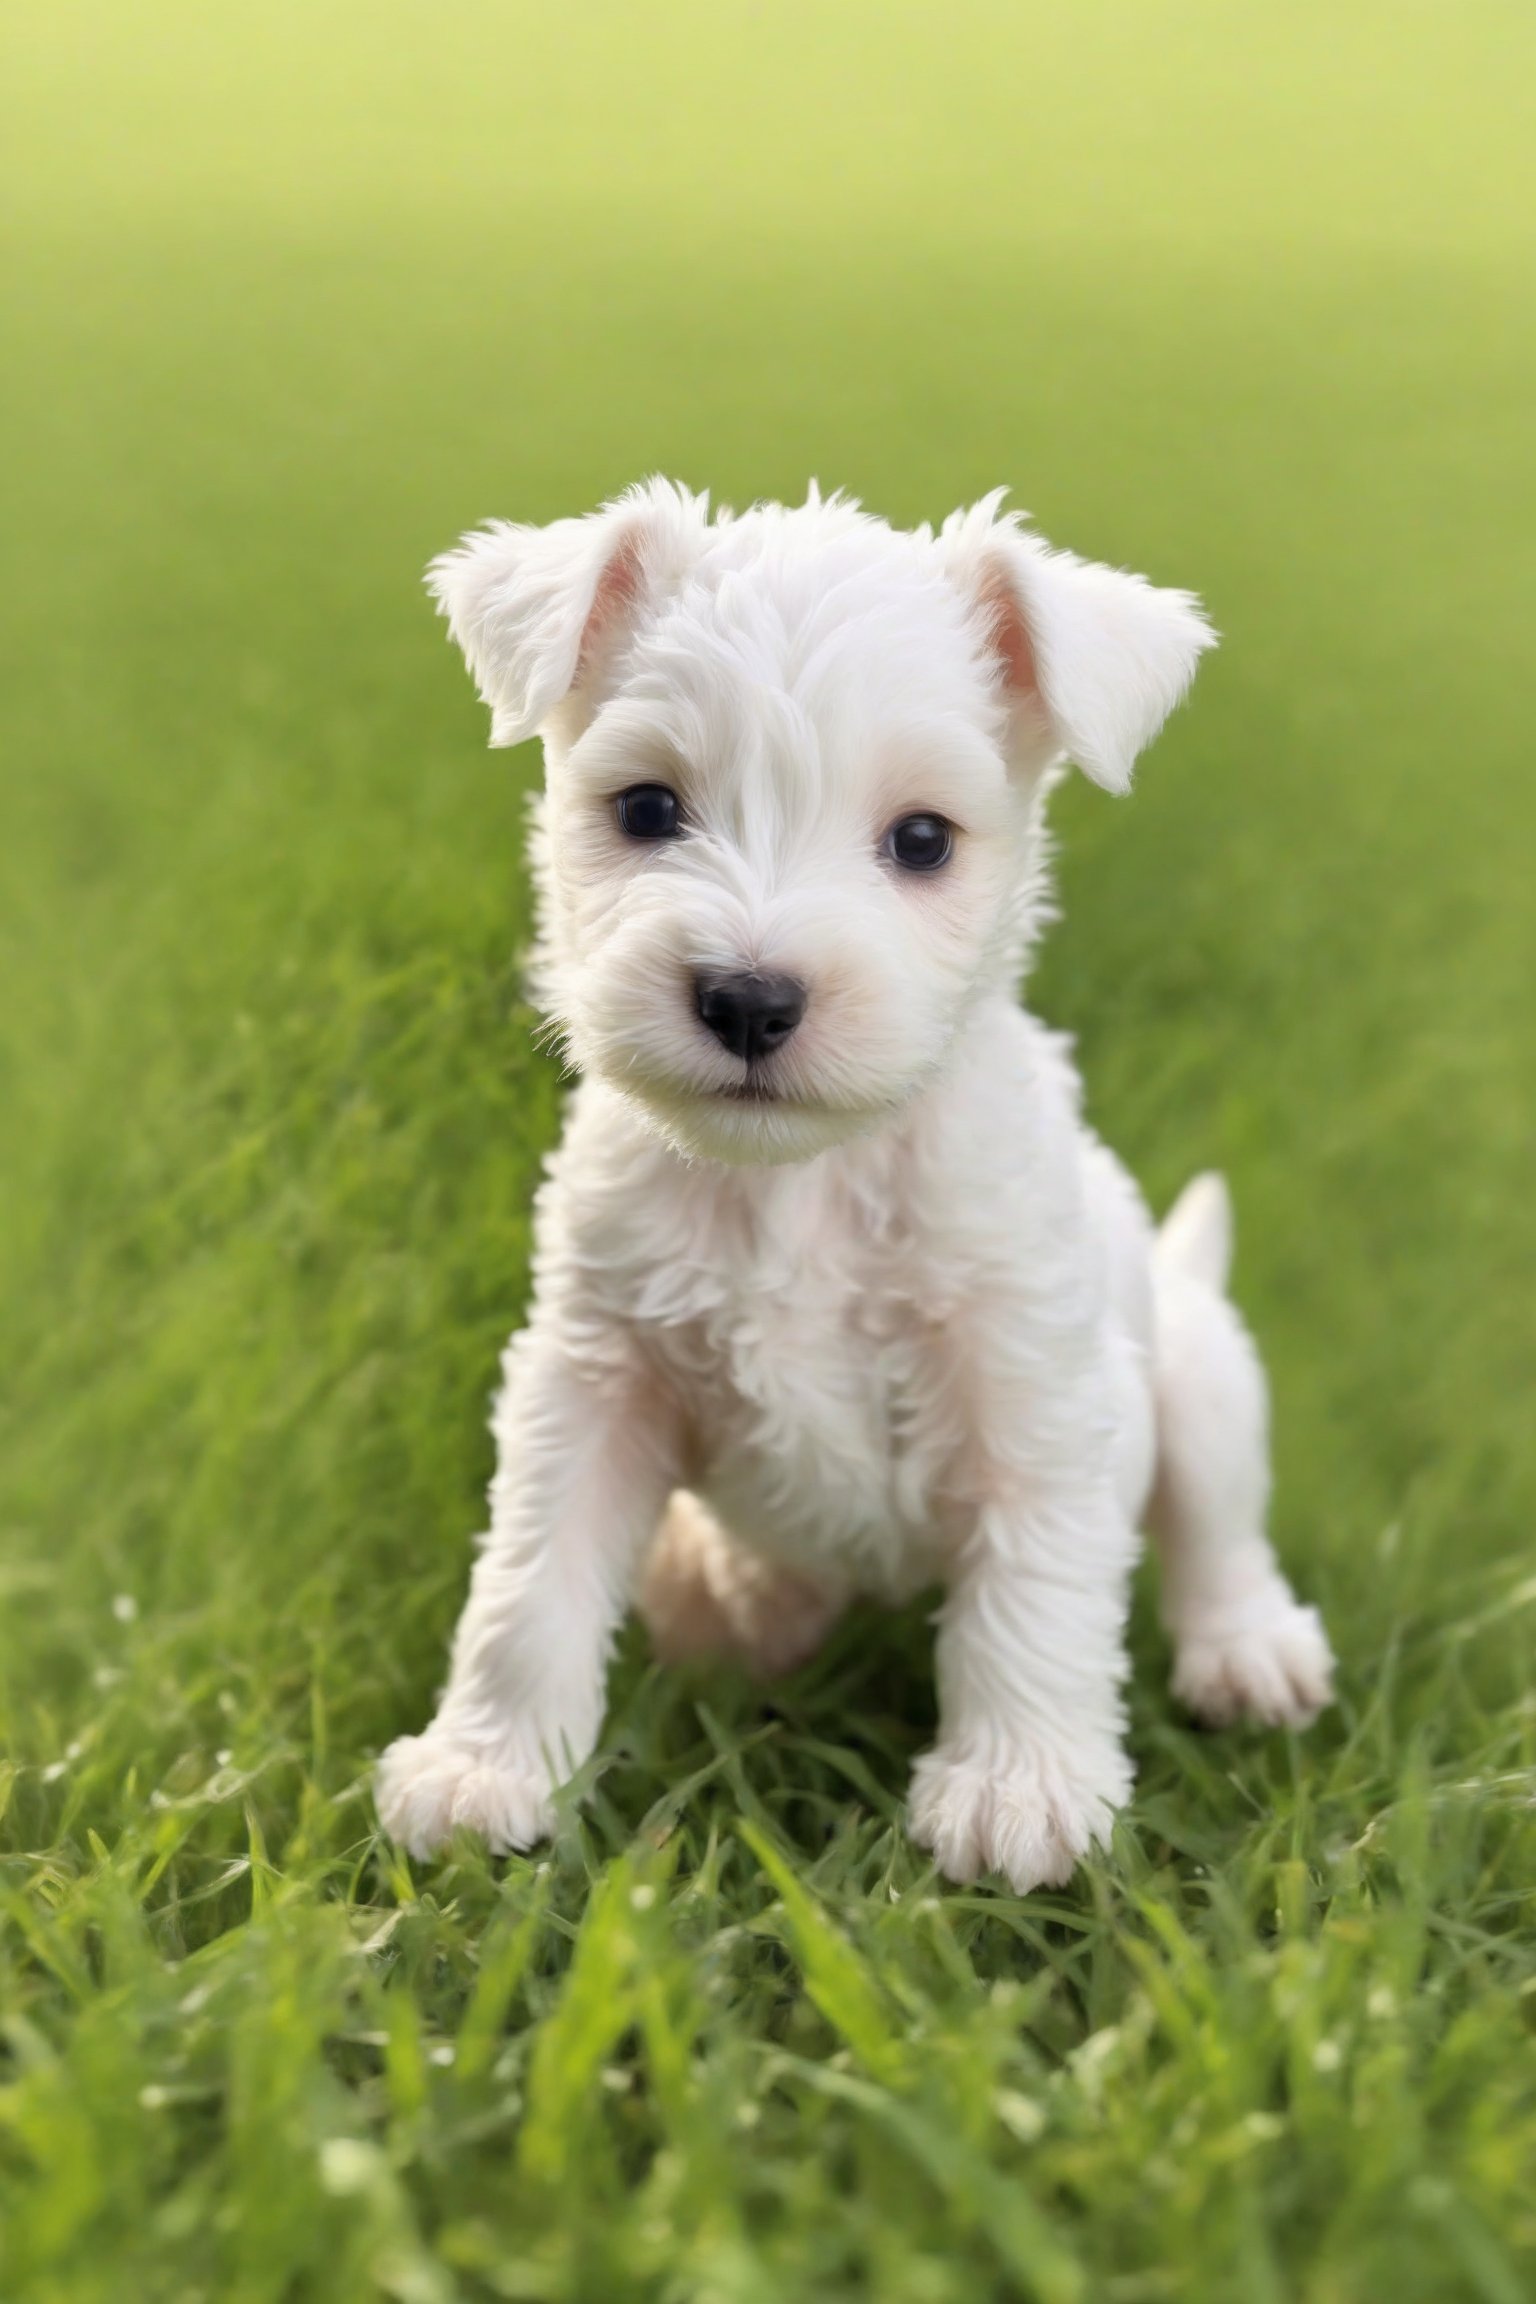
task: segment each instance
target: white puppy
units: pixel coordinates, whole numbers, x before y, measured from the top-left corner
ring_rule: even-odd
[[[1178,1695],[1205,1718],[1305,1723],[1330,1696],[1331,1656],[1318,1616],[1295,1600],[1266,1539],[1266,1396],[1257,1354],[1223,1290],[1230,1245],[1225,1187],[1201,1178],[1155,1237],[1135,1185],[1084,1125],[1069,1048],[1019,1009],[1014,992],[1043,902],[1043,796],[1063,761],[1119,793],[1213,636],[1191,596],[1049,550],[990,499],[933,531],[898,532],[837,498],[710,518],[706,500],[655,481],[588,518],[478,532],[434,565],[431,584],[491,709],[493,744],[543,733],[548,779],[535,851],[542,913],[537,992],[583,1076],[538,1202],[534,1310],[505,1358],[490,1520],[436,1720],[383,1755],[377,1796],[385,1825],[417,1854],[469,1825],[498,1849],[527,1847],[551,1828],[551,1791],[595,1746],[614,1629],[637,1597],[664,1655],[723,1648],[766,1670],[803,1658],[850,1596],[946,1588],[936,1647],[941,1727],[911,1786],[911,1829],[953,1879],[997,1870],[1020,1890],[1066,1879],[1131,1789],[1122,1708],[1128,1582],[1144,1519],[1159,1541]]]

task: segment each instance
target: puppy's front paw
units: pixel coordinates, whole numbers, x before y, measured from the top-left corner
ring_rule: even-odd
[[[420,1736],[400,1738],[388,1747],[378,1763],[375,1800],[386,1831],[417,1858],[432,1855],[459,1826],[482,1833],[493,1854],[526,1849],[549,1834],[554,1826],[548,1779],[502,1749],[468,1746],[435,1727]]]
[[[1332,1701],[1334,1660],[1318,1611],[1299,1603],[1282,1582],[1237,1609],[1194,1624],[1180,1636],[1172,1686],[1176,1697],[1201,1719],[1219,1727],[1247,1717],[1267,1726],[1305,1727]]]
[[[910,1828],[915,1841],[929,1849],[946,1877],[965,1885],[987,1870],[1002,1873],[1020,1895],[1040,1886],[1064,1886],[1091,1845],[1108,1838],[1115,1810],[1129,1795],[1132,1771],[1118,1750],[1079,1774],[1048,1752],[974,1758],[939,1749],[918,1760],[910,1794]]]

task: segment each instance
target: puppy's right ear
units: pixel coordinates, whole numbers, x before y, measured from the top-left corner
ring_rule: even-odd
[[[493,521],[430,564],[426,582],[492,713],[491,745],[511,746],[534,734],[567,698],[580,694],[638,620],[685,575],[697,556],[707,524],[709,499],[660,479],[639,485],[595,514],[538,527]]]
[[[1037,775],[1059,758],[1071,760],[1104,789],[1119,794],[1129,789],[1135,757],[1149,744],[1189,687],[1199,656],[1216,638],[1198,601],[1188,592],[1154,587],[1143,578],[1055,551],[1023,529],[1019,515],[1002,512],[1000,490],[946,522],[941,537],[953,572],[969,600],[1007,711],[1009,753],[1026,775]]]

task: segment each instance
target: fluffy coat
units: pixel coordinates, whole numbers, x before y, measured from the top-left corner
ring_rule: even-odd
[[[534,852],[540,899],[537,993],[583,1076],[538,1201],[533,1311],[505,1356],[490,1516],[437,1718],[380,1762],[381,1817],[418,1854],[465,1824],[502,1849],[527,1847],[550,1828],[550,1794],[596,1744],[613,1631],[637,1597],[664,1656],[720,1648],[765,1671],[800,1661],[855,1593],[894,1599],[939,1583],[939,1737],[912,1780],[911,1829],[953,1879],[999,1871],[1018,1889],[1064,1880],[1131,1790],[1122,1701],[1128,1583],[1143,1525],[1158,1541],[1178,1694],[1203,1717],[1302,1724],[1329,1698],[1331,1655],[1316,1613],[1296,1602],[1267,1541],[1267,1405],[1260,1361],[1225,1291],[1231,1215],[1220,1179],[1198,1178],[1157,1236],[1134,1184],[1084,1124],[1069,1048],[1017,1006],[1015,987],[1044,908],[1044,797],[1067,760],[1119,792],[1213,637],[1193,599],[1049,550],[993,497],[934,531],[897,532],[840,498],[711,518],[706,500],[655,481],[587,519],[481,531],[434,565],[431,584],[492,711],[493,743],[543,732],[548,776]],[[793,982],[805,1013],[770,1053],[744,1054],[707,1025],[698,987],[718,977]],[[672,797],[677,828],[665,838],[628,836],[620,797],[638,788]],[[944,826],[950,846],[935,869],[904,870],[892,830],[915,818]]]

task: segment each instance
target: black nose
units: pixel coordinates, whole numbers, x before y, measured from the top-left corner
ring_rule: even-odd
[[[789,1038],[803,1017],[806,1004],[805,988],[786,974],[751,971],[743,973],[700,972],[695,981],[697,1011],[704,1025],[731,1054],[750,1063],[771,1054]]]

